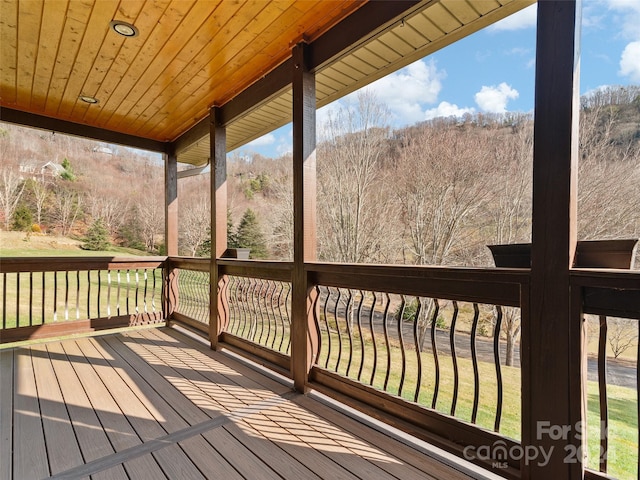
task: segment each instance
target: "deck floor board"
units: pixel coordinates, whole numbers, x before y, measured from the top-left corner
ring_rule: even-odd
[[[0,480],[28,478],[87,478],[104,480],[197,478],[281,480],[359,479],[456,480],[470,477],[310,397],[293,392],[290,384],[280,382],[227,352],[213,352],[206,345],[171,328],[153,328],[25,346],[1,351],[2,393],[0,461]]]

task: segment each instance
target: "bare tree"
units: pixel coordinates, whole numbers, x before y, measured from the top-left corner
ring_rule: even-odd
[[[493,181],[489,186],[492,190],[492,197],[486,205],[494,226],[494,232],[491,242],[495,244],[506,244],[529,241],[531,232],[530,226],[532,189],[532,159],[533,135],[531,122],[521,122],[508,133],[501,135],[500,140],[492,149],[492,166],[490,170],[494,176]],[[515,349],[521,333],[521,320],[520,309],[515,307],[503,307],[502,330],[506,340],[505,365],[514,366]]]
[[[402,216],[406,230],[406,245],[412,255],[413,263],[423,265],[438,265],[446,263],[457,245],[461,245],[465,238],[462,233],[467,221],[489,195],[482,177],[487,165],[488,148],[485,136],[461,134],[450,128],[424,126],[417,134],[405,139],[405,143],[399,153],[396,176],[398,199],[402,208]]]
[[[139,202],[136,208],[137,223],[147,251],[152,252],[156,251],[156,238],[159,233],[163,232],[164,210],[162,195],[157,195],[154,189],[150,187],[146,190],[147,194],[143,195],[144,201]]]
[[[29,183],[30,190],[33,196],[33,201],[36,212],[36,221],[39,226],[42,222],[43,212],[49,198],[50,194],[49,189],[45,181],[32,180]]]
[[[183,212],[180,217],[181,245],[188,251],[191,256],[196,256],[197,251],[210,236],[210,202],[207,196],[201,195],[192,198],[184,208]]]
[[[54,197],[54,213],[61,235],[66,236],[70,233],[81,211],[81,199],[77,191],[67,187],[61,186],[55,190]]]
[[[271,226],[271,232],[269,233],[268,242],[274,255],[281,260],[293,260],[293,185],[290,177],[283,177],[272,185],[273,196],[275,201],[270,211],[267,224]]]
[[[607,339],[613,354],[616,359],[628,349],[637,345],[638,339],[638,321],[629,319],[615,318],[610,318],[607,323]]]
[[[382,170],[382,160],[388,150],[387,140],[389,133],[387,125],[388,111],[377,100],[374,94],[368,91],[360,91],[357,96],[356,102],[341,108],[337,113],[330,115],[324,130],[325,139],[318,147],[319,209],[319,239],[321,256],[332,261],[351,262],[370,262],[388,258],[393,232],[389,225],[389,219],[393,217],[388,207],[392,206],[384,199],[385,180]]]
[[[618,119],[617,111],[611,108],[598,106],[582,113],[581,119],[578,203],[578,230],[580,239],[600,239],[627,236],[637,237],[640,233],[640,145],[632,139],[622,142],[616,136],[615,126]]]
[[[0,178],[0,206],[4,219],[4,225],[6,230],[9,229],[11,220],[25,188],[25,183],[13,169],[7,168],[8,169],[3,169]]]

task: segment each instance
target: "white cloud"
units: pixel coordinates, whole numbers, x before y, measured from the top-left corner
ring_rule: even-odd
[[[426,110],[425,115],[425,119],[428,120],[440,117],[461,117],[467,113],[471,114],[475,112],[475,108],[461,108],[454,104],[444,101],[442,101],[437,107],[430,109]]]
[[[524,29],[534,27],[536,26],[537,18],[537,4],[534,4],[516,13],[511,15],[487,28],[490,31],[511,31]]]
[[[266,146],[274,144],[276,142],[276,138],[273,134],[269,133],[252,141],[247,144],[248,147],[255,147]]]
[[[408,124],[423,120],[424,114],[422,104],[433,104],[438,100],[438,96],[442,88],[442,81],[446,76],[446,72],[438,69],[434,60],[426,61],[420,60],[371,84],[367,88],[371,89],[382,103],[387,105],[397,123]]]
[[[518,98],[519,92],[503,82],[496,86],[483,86],[479,92],[475,94],[475,100],[480,109],[486,112],[495,113],[502,113],[506,112],[506,107],[509,100]]]
[[[619,74],[623,76],[628,77],[635,82],[640,82],[640,41],[636,41],[628,44],[623,51],[621,57]]]
[[[640,40],[640,28],[637,27],[640,23],[640,1],[636,0],[608,0],[608,7],[619,15],[614,19],[618,26],[623,37],[632,40]]]

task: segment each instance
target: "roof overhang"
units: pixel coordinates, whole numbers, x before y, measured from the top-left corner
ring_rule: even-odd
[[[233,150],[291,121],[292,101],[292,47],[301,40],[309,44],[311,69],[316,73],[316,106],[323,106],[530,5],[535,0],[450,0],[343,2],[325,0],[315,1],[239,2],[212,1],[194,3],[168,0],[162,13],[157,8],[160,2],[139,11],[110,10],[105,2],[69,2],[66,12],[58,12],[55,0],[24,2],[9,0],[2,3],[0,96],[1,100],[0,120],[161,152],[176,152],[179,162],[200,166],[209,162],[209,110],[212,105],[220,106],[220,117],[227,128],[227,150]],[[117,15],[141,24],[139,37],[123,40],[107,30],[91,34],[102,42],[93,48],[85,42],[90,28],[110,22]],[[62,47],[73,37],[65,28],[69,24],[83,34],[75,57]],[[107,99],[95,105],[84,105],[76,95],[87,90],[91,84],[90,94]],[[223,39],[230,53],[219,55],[212,42]],[[23,31],[37,32],[37,38],[25,38]],[[192,21],[194,32],[184,30]],[[19,56],[31,53],[30,62]]]

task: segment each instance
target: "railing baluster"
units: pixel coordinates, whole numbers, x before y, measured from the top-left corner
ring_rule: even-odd
[[[41,324],[44,324],[46,321],[45,307],[46,305],[46,294],[45,281],[46,273],[48,272],[41,272],[42,282],[42,293],[41,298],[42,296],[41,313]]]
[[[332,343],[332,338],[330,325],[328,319],[328,313],[327,311],[329,303],[330,297],[330,291],[329,287],[325,287],[326,294],[326,298],[325,298],[323,311],[326,328],[327,346],[327,353],[324,368],[328,368],[329,361],[331,357]]]
[[[106,305],[107,313],[107,318],[111,318],[111,270],[107,270],[107,301]]]
[[[422,302],[420,298],[416,297],[417,306],[413,321],[413,327],[414,347],[416,354],[417,365],[416,386],[414,394],[414,402],[418,403],[422,381],[422,351],[419,336],[418,326],[421,312]],[[436,383],[436,396],[437,394],[437,381]]]
[[[338,372],[339,366],[341,362],[343,346],[342,336],[339,323],[338,311],[338,307],[340,302],[341,296],[341,291],[338,287],[337,292],[337,296],[334,305],[333,313],[336,325],[336,329],[338,337],[338,356],[336,362],[335,368],[335,372]]]
[[[372,371],[369,383],[369,385],[373,386],[374,380],[377,370],[378,357],[377,342],[374,325],[375,308],[377,304],[377,296],[375,292],[371,292],[372,296],[372,300],[369,317],[369,325],[372,339],[373,355],[373,360]]]
[[[143,301],[143,311],[144,313],[148,313],[147,302],[148,280],[148,273],[147,269],[143,269],[144,280]]]
[[[265,298],[264,284],[262,279],[258,279],[257,286],[258,284],[257,293],[257,311],[256,317],[260,317],[260,334],[258,338],[258,343],[262,343],[265,329],[265,322],[264,309],[262,308],[262,304],[261,299]],[[266,320],[268,321],[268,317]]]
[[[135,310],[137,316],[139,313],[139,269],[135,269]]]
[[[391,302],[389,293],[385,293],[386,303],[384,308],[383,319],[383,328],[386,348],[387,360],[385,378],[383,386],[383,390],[387,390],[391,369],[391,348],[389,334],[388,322],[389,310]]]
[[[433,314],[431,320],[431,337],[432,351],[434,360],[435,372],[435,380],[434,391],[431,408],[434,409],[436,408],[440,382],[440,369],[437,346],[436,337],[437,333],[436,328],[437,324],[437,320],[439,312],[439,303],[437,299],[432,299],[434,305],[434,309]]]
[[[347,365],[346,375],[349,376],[349,374],[352,364],[354,347],[353,342],[352,328],[353,318],[354,313],[353,300],[353,295],[351,289],[347,289],[348,295],[347,304],[345,308],[345,324],[348,337],[349,355]]]
[[[501,306],[496,306],[496,322],[494,330],[494,339],[493,343],[494,355],[494,360],[496,372],[497,388],[497,399],[496,412],[494,426],[494,431],[499,433],[501,418],[503,395],[503,389],[500,356],[500,334],[503,315]]]
[[[55,323],[58,319],[57,317],[58,307],[57,301],[58,287],[58,273],[59,272],[55,271],[53,272],[54,276],[54,290],[53,304],[54,306],[53,319]]]
[[[80,319],[80,270],[76,271],[76,320]]]
[[[97,317],[101,319],[101,301],[100,301],[102,297],[101,292],[102,281],[101,276],[101,270],[97,270],[97,297],[96,301],[97,307]]]
[[[475,424],[479,405],[479,391],[480,387],[479,380],[479,374],[477,352],[476,337],[479,320],[479,308],[477,303],[473,303],[474,315],[470,339],[474,378],[474,398],[471,419],[471,423]]]
[[[3,329],[7,329],[7,306],[6,302],[7,298],[7,272],[3,273],[3,290],[2,307],[3,305],[2,314],[2,323]]]
[[[121,271],[119,268],[117,271],[117,280],[118,284],[117,288],[116,309],[116,315],[120,317],[120,304],[121,284]]]
[[[128,268],[126,271],[126,301],[125,305],[126,309],[126,315],[130,315],[130,292],[131,284],[130,275],[130,271]]]
[[[364,292],[361,290],[359,291],[360,297],[357,310],[357,322],[358,332],[360,339],[360,345],[361,355],[360,364],[357,377],[358,381],[360,381],[364,365],[365,355],[365,340],[362,332],[361,317],[364,300]]]
[[[33,327],[33,272],[29,272],[29,325]]]
[[[607,320],[607,316],[601,315],[599,319],[600,324],[598,354],[598,376],[599,396],[600,418],[600,447],[599,468],[601,472],[606,473],[607,469],[608,443],[608,429],[609,425],[608,418],[607,376]]]
[[[22,326],[20,324],[20,273],[19,271],[16,275],[17,279],[16,296],[16,327]]]
[[[291,295],[292,291],[291,284],[287,284],[287,293],[285,301],[286,323],[288,328],[290,333],[291,318],[290,310],[291,300]],[[291,347],[291,334],[287,335],[287,344],[286,353],[289,354]]]
[[[450,331],[450,344],[453,368],[454,372],[454,378],[452,400],[450,415],[455,416],[459,384],[459,372],[456,353],[455,338],[455,331],[459,310],[457,301],[453,301],[453,310]]]
[[[399,311],[399,315],[397,319],[397,333],[400,345],[402,362],[400,381],[399,383],[397,395],[402,397],[402,392],[405,379],[406,371],[406,355],[404,342],[403,335],[403,322],[406,304],[406,299],[403,294],[401,297],[401,305]]]
[[[69,321],[69,312],[68,308],[69,296],[69,272],[65,270],[65,321]]]

